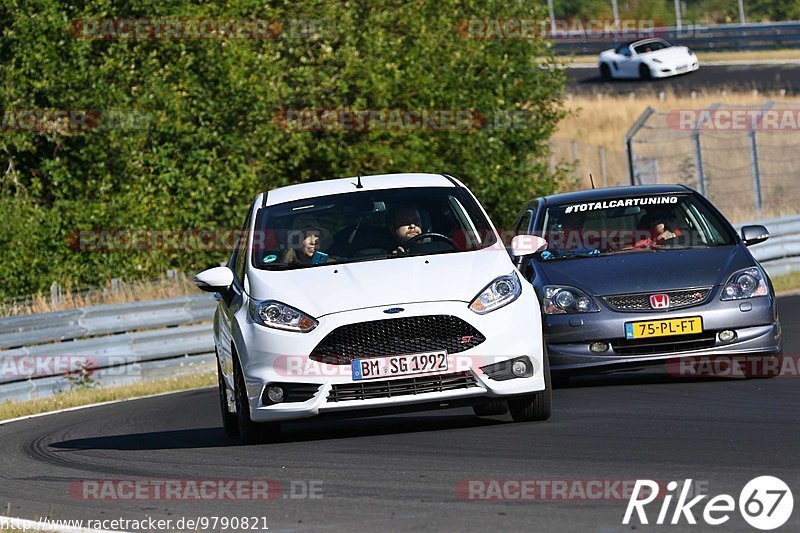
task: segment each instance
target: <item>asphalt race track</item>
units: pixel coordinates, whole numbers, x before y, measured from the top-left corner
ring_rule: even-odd
[[[787,377],[763,380],[675,379],[664,373],[631,373],[585,378],[555,392],[554,417],[546,423],[514,424],[505,417],[482,421],[464,409],[366,419],[289,424],[279,442],[246,447],[224,437],[219,426],[216,389],[187,392],[32,419],[1,426],[0,499],[4,513],[30,519],[45,515],[59,519],[170,518],[209,516],[261,516],[270,530],[461,530],[626,531],[648,527],[621,524],[627,500],[493,501],[467,500],[455,490],[467,480],[632,480],[644,478],[663,481],[691,479],[711,495],[726,493],[737,499],[746,481],[761,475],[776,475],[794,489],[795,510],[782,532],[800,529],[800,408],[800,380]],[[69,494],[78,480],[253,479],[277,480],[284,490],[275,501],[136,501],[86,500]],[[797,355],[800,344],[800,295],[780,299],[786,355]],[[716,531],[754,531],[735,510],[727,523]],[[657,526],[675,532],[713,529],[702,522],[702,504],[694,513],[700,525]],[[660,502],[647,510],[652,523],[658,514]],[[322,497],[305,499],[307,489]]]
[[[648,92],[671,91],[678,95],[688,95],[692,91],[710,93],[717,93],[722,90],[732,91],[757,90],[764,92],[777,92],[785,88],[787,95],[796,95],[800,89],[800,64],[796,63],[779,64],[710,66],[701,65],[698,71],[684,75],[652,81],[626,80],[603,81],[597,68],[567,68],[568,84],[566,91],[576,94],[590,93],[621,94]]]

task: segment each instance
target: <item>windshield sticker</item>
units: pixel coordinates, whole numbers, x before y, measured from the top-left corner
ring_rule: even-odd
[[[566,206],[565,210],[565,214],[603,209],[638,206],[670,204],[675,204],[679,201],[677,196],[659,197],[631,198],[598,202],[593,202]]]
[[[271,263],[277,260],[277,255],[272,254],[265,256],[262,261],[264,262],[262,263]]]

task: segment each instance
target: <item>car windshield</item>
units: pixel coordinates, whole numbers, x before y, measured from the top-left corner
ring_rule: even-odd
[[[460,187],[419,187],[413,188],[365,191],[311,198],[267,207],[257,213],[253,243],[253,263],[256,268],[268,270],[282,270],[374,260],[387,260],[414,255],[466,252],[492,246],[496,241],[495,234],[485,216],[468,191]]]
[[[671,47],[671,44],[665,41],[661,40],[655,40],[653,41],[648,41],[635,46],[634,49],[637,54],[652,52],[666,48]]]
[[[538,259],[544,261],[557,259],[590,258],[613,254],[673,249],[702,248],[735,244],[735,236],[729,226],[716,211],[706,206],[696,195],[690,193],[613,198],[590,202],[565,204],[548,207],[539,230],[548,243],[546,250],[537,254]]]

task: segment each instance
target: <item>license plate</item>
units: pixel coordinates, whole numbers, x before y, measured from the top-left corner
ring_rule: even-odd
[[[681,66],[677,66],[676,69],[677,71],[684,70],[688,68],[688,65],[679,65]]]
[[[694,334],[702,332],[702,317],[692,317],[634,322],[625,324],[625,333],[626,339],[631,339]]]
[[[365,359],[356,359],[351,362],[353,380],[361,380],[420,374],[435,373],[448,370],[448,360],[446,351],[435,352]]]

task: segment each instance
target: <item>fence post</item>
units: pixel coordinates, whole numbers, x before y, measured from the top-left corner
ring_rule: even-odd
[[[701,148],[700,141],[700,133],[696,131],[693,136],[696,175],[698,191],[704,196],[706,195],[705,186],[705,181],[703,169]]]
[[[756,137],[756,131],[752,128],[749,133],[749,141],[751,156],[751,161],[753,181],[755,209],[757,218],[760,218],[762,210],[762,192],[760,174],[758,155]]]
[[[62,288],[58,282],[53,282],[50,287],[51,297],[51,304],[61,304],[63,300]]]
[[[753,181],[754,202],[755,206],[756,216],[760,218],[762,213],[763,201],[762,188],[758,155],[756,132],[756,124],[751,123],[748,134],[749,145],[751,157],[751,166]],[[757,120],[760,124],[765,112],[773,106],[772,101],[766,103],[762,109],[762,113]]]
[[[636,185],[635,158],[632,147],[632,139],[650,117],[655,111],[652,107],[648,106],[642,114],[631,127],[625,135],[624,139],[625,143],[628,162],[629,180],[631,185]]]
[[[577,144],[577,142],[574,138],[571,143],[572,154],[572,158],[575,164],[575,176],[578,181],[581,179],[580,165],[579,162]]]
[[[599,152],[600,166],[603,187],[607,187],[606,163],[605,158],[605,151],[604,146],[601,145],[599,148]]]

